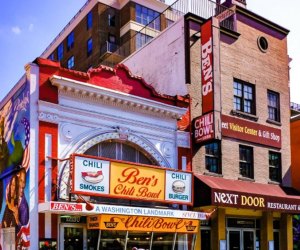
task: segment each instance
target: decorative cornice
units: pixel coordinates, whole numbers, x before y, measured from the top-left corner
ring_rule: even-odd
[[[155,115],[159,114],[165,117],[170,117],[174,119],[178,119],[184,115],[186,111],[186,108],[182,108],[162,103],[144,98],[116,91],[102,87],[93,85],[75,80],[54,75],[50,79],[51,83],[58,88],[59,94],[64,95],[71,95],[85,99],[90,100],[109,103],[111,105],[117,105],[121,106],[125,108],[136,109],[140,111],[146,111],[151,113]]]

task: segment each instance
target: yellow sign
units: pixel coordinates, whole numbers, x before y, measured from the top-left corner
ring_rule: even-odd
[[[110,191],[111,196],[125,197],[129,197],[139,199],[160,200],[164,200],[165,192],[165,169],[152,168],[116,162],[111,162]]]
[[[176,233],[174,232],[183,233],[197,233],[199,229],[199,220],[183,219],[170,218],[158,217],[134,216],[118,215],[98,215],[98,216],[92,216],[88,217],[88,229],[114,230],[119,231],[130,231],[159,232],[163,232]],[[93,225],[98,226],[96,227],[92,227]],[[94,218],[98,217],[98,219]]]
[[[96,215],[94,216],[88,216],[87,219],[87,228],[90,229],[99,229],[100,227],[100,216]]]

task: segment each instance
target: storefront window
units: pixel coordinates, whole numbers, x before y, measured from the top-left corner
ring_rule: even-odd
[[[83,228],[69,227],[65,227],[64,230],[64,249],[67,250],[83,249]]]
[[[162,250],[160,249],[167,250],[171,250],[174,248],[172,248],[174,240],[175,234],[167,233],[154,233],[153,237],[152,250]]]
[[[142,249],[144,250],[148,250],[150,249],[151,237],[151,232],[137,232],[129,231],[128,236],[127,246],[127,250],[138,250]]]
[[[196,236],[195,234],[177,234],[175,245],[175,250],[179,250],[194,249],[194,247]]]

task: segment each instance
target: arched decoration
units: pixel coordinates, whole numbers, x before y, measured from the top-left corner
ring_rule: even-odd
[[[155,147],[150,141],[143,137],[130,132],[130,130],[125,128],[117,127],[109,131],[95,130],[87,136],[80,140],[72,147],[65,153],[63,157],[67,157],[73,153],[84,154],[87,150],[96,145],[102,142],[113,140],[114,141],[121,141],[135,146],[151,156],[157,164],[157,165],[162,167],[171,168],[170,164],[167,160]],[[69,162],[66,162],[61,168],[59,176],[59,184],[58,197],[62,199],[68,199],[69,196],[68,187],[70,183],[69,177],[70,175],[70,167]]]

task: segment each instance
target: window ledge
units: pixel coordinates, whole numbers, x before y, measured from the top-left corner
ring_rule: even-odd
[[[221,174],[216,173],[212,172],[205,171],[203,174],[205,175],[217,177],[223,177],[223,175]]]
[[[241,176],[237,178],[239,179],[238,180],[244,181],[255,182],[255,180],[251,178]]]
[[[268,184],[276,185],[280,185],[282,183],[275,181],[270,180],[269,179]]]
[[[269,119],[267,119],[266,122],[272,124],[279,126],[283,125],[281,123],[281,122],[276,121]]]
[[[257,116],[247,113],[235,110],[231,110],[230,114],[234,116],[235,116],[251,120],[253,121],[257,121],[258,120],[258,116]]]

